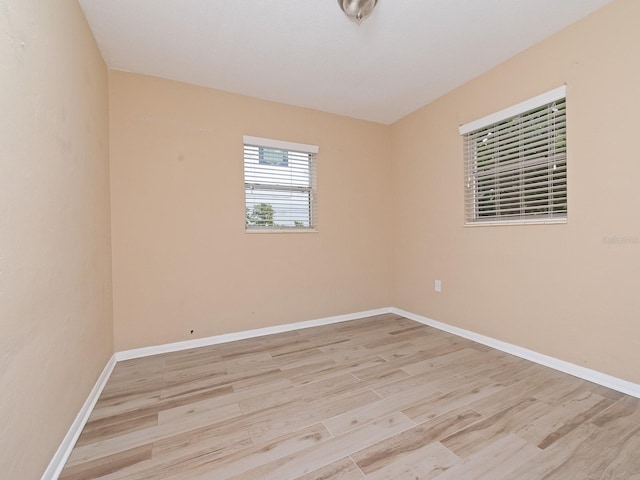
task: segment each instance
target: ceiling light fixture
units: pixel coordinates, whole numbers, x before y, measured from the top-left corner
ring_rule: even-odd
[[[347,16],[358,24],[370,15],[376,5],[378,0],[338,0],[338,3],[343,11]]]

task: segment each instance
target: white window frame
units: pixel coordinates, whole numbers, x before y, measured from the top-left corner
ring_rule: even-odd
[[[464,196],[465,226],[516,224],[567,223],[567,192],[566,107],[566,85],[558,88],[477,120],[461,125],[458,132],[464,137],[464,169],[465,175]],[[495,144],[489,148],[493,161],[483,168],[478,160],[482,148],[481,143],[488,140]],[[490,192],[497,192],[496,197],[506,199],[482,203],[479,198],[487,194],[487,187],[491,187]],[[549,127],[540,128],[539,116],[542,111]],[[548,139],[537,133],[541,129]],[[490,185],[489,181],[494,181],[495,188]],[[518,144],[514,150],[514,139]],[[493,132],[496,136],[490,137]]]
[[[243,135],[243,157],[245,188],[245,232],[252,233],[317,232],[316,158],[319,146]],[[273,216],[269,225],[253,224],[249,219],[254,206],[258,203],[268,203]],[[270,155],[282,153],[283,162],[264,161],[266,150],[271,150]],[[308,210],[300,214],[301,199],[293,200],[296,196],[304,199],[304,205],[308,205]],[[263,196],[265,201],[259,202],[251,197],[254,192]],[[291,204],[287,203],[287,195],[291,196]]]

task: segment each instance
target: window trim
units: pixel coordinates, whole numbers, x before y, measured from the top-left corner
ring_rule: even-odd
[[[503,121],[529,111],[546,105],[552,102],[557,101],[566,97],[566,84],[555,89],[501,110],[476,120],[460,125],[459,130],[460,135],[464,135],[476,130],[486,127],[495,123]]]
[[[531,111],[561,100],[566,100],[566,84],[560,87],[514,105],[476,120],[460,125],[459,132],[465,142],[464,136],[508,120]],[[564,216],[553,217],[548,214],[544,214],[539,217],[533,215],[510,218],[489,217],[485,219],[477,218],[474,213],[473,218],[468,217],[469,207],[467,193],[468,186],[465,186],[464,203],[465,218],[464,227],[512,225],[545,224],[567,224],[568,212],[564,211]],[[468,183],[467,172],[469,159],[465,148],[464,159],[465,183]],[[567,187],[566,176],[565,178],[565,196]],[[470,200],[474,202],[473,208],[476,208],[475,200]],[[477,182],[474,176],[473,182]],[[565,153],[565,164],[566,162],[566,151]]]
[[[258,147],[262,147],[285,150],[292,150],[304,153],[314,154],[318,154],[319,150],[318,146],[314,145],[299,143],[284,141],[252,136],[243,135],[243,144]]]

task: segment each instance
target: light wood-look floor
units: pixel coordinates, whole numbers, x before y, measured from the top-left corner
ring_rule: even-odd
[[[304,480],[337,479],[535,480],[548,479],[587,480],[640,480],[640,400],[616,392],[393,315],[385,315],[359,320],[118,363],[61,475],[62,480],[99,478],[103,480],[182,479]]]

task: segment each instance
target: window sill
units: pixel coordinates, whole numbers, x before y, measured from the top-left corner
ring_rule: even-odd
[[[489,227],[515,225],[535,225],[558,224],[567,224],[567,219],[566,218],[562,219],[549,219],[511,220],[491,221],[487,221],[465,222],[464,227]]]
[[[245,229],[245,234],[299,234],[318,233],[318,230],[314,228],[292,228],[288,229],[284,228],[281,229],[277,228],[266,228],[262,229]]]

